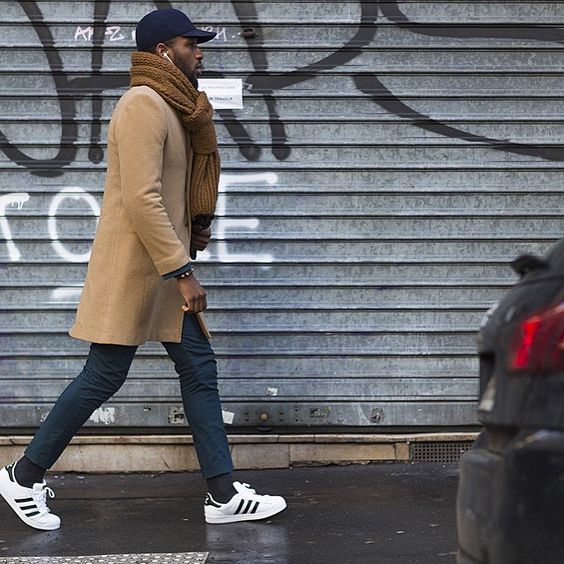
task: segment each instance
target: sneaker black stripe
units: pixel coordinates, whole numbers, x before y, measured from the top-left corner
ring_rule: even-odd
[[[27,513],[26,516],[28,517],[32,517],[39,514],[41,512],[37,511],[32,511],[34,512]]]
[[[26,510],[33,509],[37,509],[37,507],[34,503],[33,505],[21,506],[20,505],[20,509],[24,511]]]
[[[19,499],[15,499],[15,500],[18,504],[32,502],[35,500],[32,498],[23,498]]]
[[[236,511],[235,510],[235,515],[239,514],[240,511],[242,507],[245,502],[246,501],[242,499],[240,502],[238,507]]]
[[[258,501],[254,503],[256,504],[255,505],[251,511],[252,514],[256,513],[257,510],[259,506],[260,502]]]
[[[244,514],[248,513],[248,512],[250,508],[253,503],[252,499],[247,502],[247,504],[242,512]]]

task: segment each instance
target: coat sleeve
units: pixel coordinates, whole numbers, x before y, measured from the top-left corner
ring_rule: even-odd
[[[123,205],[136,232],[151,258],[158,272],[161,276],[177,269],[191,261],[186,249],[176,234],[162,201],[162,174],[164,147],[167,134],[167,124],[166,117],[158,101],[148,93],[140,93],[122,106],[115,127],[115,137],[118,153]]]

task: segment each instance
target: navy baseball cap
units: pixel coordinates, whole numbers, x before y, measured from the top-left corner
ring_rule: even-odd
[[[177,36],[197,38],[197,43],[202,43],[213,39],[217,34],[213,32],[209,32],[196,28],[189,18],[185,14],[179,10],[171,8],[166,8],[153,11],[144,16],[139,22],[136,29],[136,38],[137,50],[143,51],[158,44],[169,40]]]

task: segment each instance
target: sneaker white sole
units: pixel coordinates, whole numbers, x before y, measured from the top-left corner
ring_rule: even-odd
[[[55,530],[60,528],[60,524],[58,525],[43,525],[35,523],[32,519],[28,518],[21,510],[17,504],[16,504],[11,495],[7,493],[3,487],[2,482],[0,482],[0,494],[10,506],[14,511],[19,518],[27,525],[36,529],[43,530]]]
[[[252,514],[244,514],[222,515],[210,516],[206,515],[205,518],[206,523],[211,524],[222,524],[246,521],[259,520],[271,517],[283,511],[287,506],[286,502],[283,506],[273,508],[268,511]]]

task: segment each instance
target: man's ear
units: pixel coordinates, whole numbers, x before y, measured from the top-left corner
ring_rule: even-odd
[[[159,43],[156,47],[156,54],[159,56],[164,57],[168,50],[168,48],[165,44],[161,43]]]

